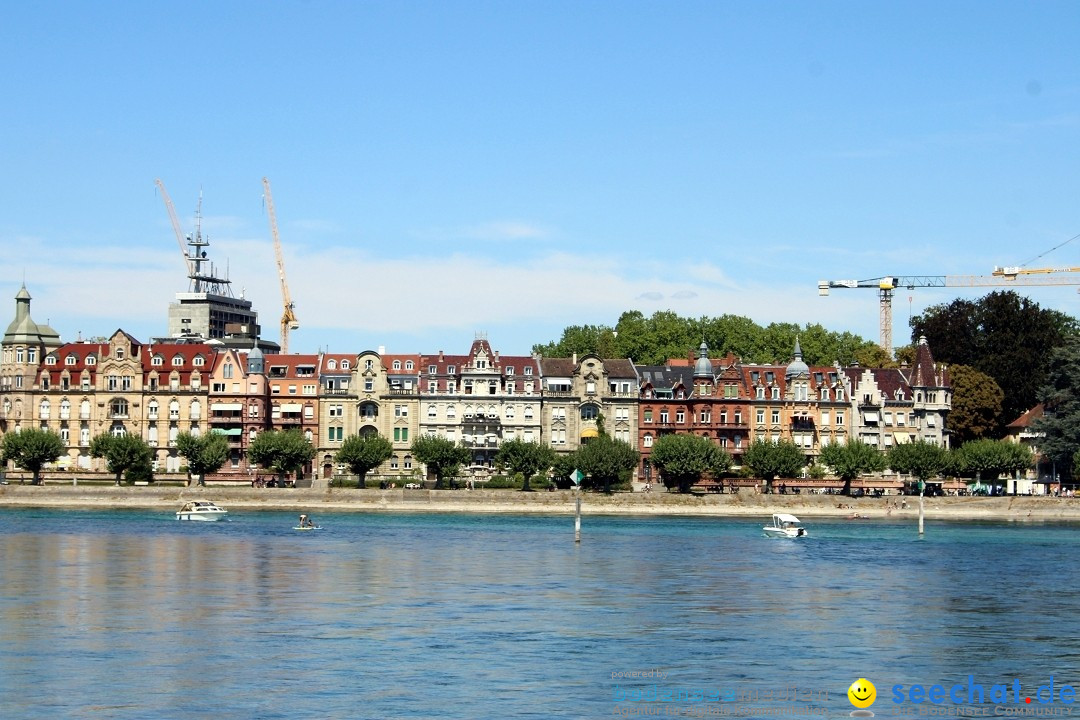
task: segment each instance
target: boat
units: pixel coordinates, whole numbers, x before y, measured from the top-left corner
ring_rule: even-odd
[[[323,528],[320,526],[294,526],[293,529],[297,531],[305,531],[320,530]]]
[[[226,510],[209,501],[189,501],[181,509],[176,512],[177,520],[208,521],[216,521],[224,518],[228,515]]]
[[[763,530],[766,536],[770,537],[793,538],[803,537],[807,536],[807,531],[802,525],[800,520],[793,515],[782,513],[772,514],[772,524],[764,526]]]

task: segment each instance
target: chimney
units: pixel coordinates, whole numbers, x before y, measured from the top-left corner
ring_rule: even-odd
[[[445,351],[441,350],[439,352],[439,360],[441,363],[444,359],[444,352]]]
[[[386,349],[384,345],[379,345],[377,351],[380,356],[384,355],[386,351]]]
[[[693,349],[688,350],[688,360],[691,365],[696,361],[696,355]]]
[[[495,350],[497,351],[494,351],[494,361],[496,361],[496,363],[499,359],[499,351]]]
[[[576,350],[572,355],[572,361],[575,366],[578,362]]]

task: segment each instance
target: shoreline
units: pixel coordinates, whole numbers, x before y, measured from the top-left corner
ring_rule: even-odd
[[[786,512],[801,516],[847,518],[856,513],[865,519],[918,519],[919,497],[852,498],[835,495],[763,495],[748,493],[708,495],[683,495],[667,493],[620,493],[612,495],[567,491],[522,493],[518,491],[480,490],[419,490],[250,488],[246,487],[60,486],[0,485],[0,508],[27,507],[86,509],[137,509],[176,510],[187,500],[211,500],[229,509],[320,512],[409,512],[573,515],[577,496],[582,498],[582,515],[730,517],[768,517],[775,512]],[[938,497],[925,499],[926,520],[972,521],[1080,521],[1080,499],[1039,496],[1006,496],[1002,497]],[[908,508],[885,507],[906,498]]]

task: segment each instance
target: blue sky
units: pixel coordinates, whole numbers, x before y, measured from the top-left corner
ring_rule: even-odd
[[[818,298],[817,280],[903,274],[988,274],[995,265],[1080,266],[1080,241],[1033,259],[1080,233],[1080,66],[1075,55],[1080,6],[1073,2],[358,2],[303,2],[54,2],[9,4],[0,31],[2,118],[0,126],[0,294],[12,298],[25,279],[35,320],[52,324],[67,340],[124,329],[143,340],[165,333],[168,303],[187,286],[182,258],[154,180],[160,177],[189,231],[200,192],[212,257],[259,310],[265,335],[276,340],[282,303],[260,180],[270,178],[292,295],[302,327],[290,335],[292,351],[462,352],[480,330],[504,353],[523,353],[573,324],[614,323],[623,310],[669,310],[691,316],[737,313],[760,321],[817,322],[877,339],[876,293],[853,289]],[[909,312],[987,291],[924,289],[896,293],[894,335],[905,339]],[[1074,288],[1033,288],[1027,293],[1043,305],[1078,315]]]

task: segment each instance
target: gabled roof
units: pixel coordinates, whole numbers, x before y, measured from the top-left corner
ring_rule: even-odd
[[[1022,429],[1030,427],[1033,423],[1044,415],[1044,405],[1041,403],[1023,413],[1019,418],[1005,426],[1010,429]]]

